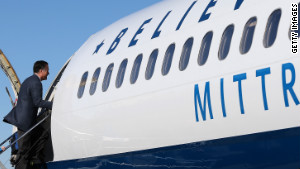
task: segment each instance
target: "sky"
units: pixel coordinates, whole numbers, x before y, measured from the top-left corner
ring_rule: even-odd
[[[33,65],[36,60],[46,60],[49,64],[50,70],[50,74],[47,81],[43,81],[43,92],[45,94],[58,72],[66,62],[90,36],[120,19],[128,15],[140,10],[162,0],[71,0],[56,0],[46,1],[36,0],[16,1],[0,0],[0,48],[4,53],[14,68],[22,84],[25,79],[33,74]],[[2,119],[12,108],[9,98],[5,90],[5,86],[9,88],[11,94],[13,94],[10,83],[3,71],[0,71],[0,119]],[[0,122],[0,143],[12,133],[12,126],[1,121]],[[0,156],[0,161],[9,169],[11,168],[9,161],[10,150]]]

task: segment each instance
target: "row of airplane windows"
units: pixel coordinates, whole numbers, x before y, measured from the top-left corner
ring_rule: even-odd
[[[277,9],[269,16],[265,31],[264,36],[263,44],[265,48],[271,47],[274,43],[276,39],[279,24],[281,16],[281,9]],[[257,18],[252,16],[245,25],[242,38],[240,44],[240,54],[246,54],[250,50],[252,43],[256,25],[257,23]],[[220,45],[218,55],[219,60],[224,60],[228,55],[234,30],[234,25],[230,24],[225,30],[222,36]],[[208,58],[211,44],[213,36],[213,31],[209,31],[203,38],[199,52],[197,61],[199,66],[203,66],[206,62]],[[192,50],[194,39],[195,38],[191,37],[186,40],[183,46],[179,64],[179,70],[184,71],[187,67],[189,62],[190,56]],[[164,77],[169,73],[172,63],[174,53],[176,44],[172,43],[167,49],[164,57],[161,72]],[[157,58],[159,53],[159,49],[154,49],[150,55],[145,73],[146,80],[150,80],[153,75]],[[133,65],[130,78],[130,83],[133,84],[137,81],[139,75],[141,63],[143,59],[143,54],[139,54],[136,58]],[[126,69],[127,67],[128,59],[124,59],[121,63],[117,75],[115,84],[116,88],[120,88],[122,86]],[[105,92],[107,91],[109,86],[114,66],[114,63],[112,63],[107,67],[103,81],[102,87],[102,91]],[[95,71],[93,75],[89,91],[90,95],[94,94],[97,88],[98,79],[102,68],[98,67]],[[85,72],[82,76],[77,95],[78,98],[82,98],[85,89],[86,83],[88,76],[88,72]]]

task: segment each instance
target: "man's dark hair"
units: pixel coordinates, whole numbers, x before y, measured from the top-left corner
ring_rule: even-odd
[[[34,64],[34,65],[33,69],[34,73],[38,73],[39,71],[40,70],[45,68],[48,64],[46,61],[40,60],[38,62],[37,60]]]

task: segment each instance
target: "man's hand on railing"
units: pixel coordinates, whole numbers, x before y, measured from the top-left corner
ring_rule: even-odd
[[[0,153],[4,151],[6,150],[4,149],[6,149],[3,145],[0,150]]]

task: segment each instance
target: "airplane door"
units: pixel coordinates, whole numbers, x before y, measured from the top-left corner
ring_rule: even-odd
[[[41,126],[43,131],[46,132],[45,137],[41,136],[43,137],[40,139],[45,139],[45,142],[43,152],[44,157],[43,158],[45,162],[53,161],[54,157],[53,150],[51,132],[51,114],[49,118],[43,123],[42,122],[42,126]],[[52,83],[44,99],[45,100],[49,101],[53,101],[55,96],[55,89],[61,78],[72,57],[66,62],[66,63],[60,71]],[[46,117],[46,113],[45,113],[38,118],[42,119],[45,115]]]

